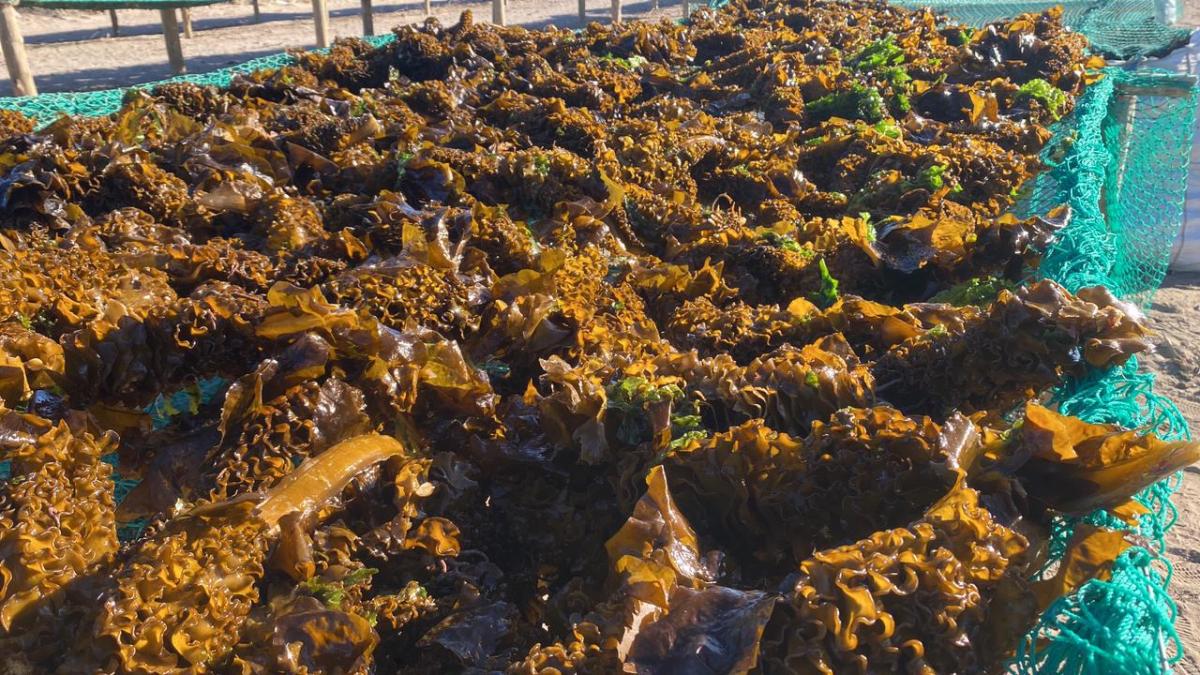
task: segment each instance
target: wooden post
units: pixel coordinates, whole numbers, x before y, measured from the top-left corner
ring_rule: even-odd
[[[504,0],[493,0],[493,15],[492,22],[498,26],[502,26],[506,25],[506,9]]]
[[[682,18],[686,20],[689,18],[690,12],[690,5],[689,0],[682,0]]]
[[[373,11],[372,4],[372,0],[361,0],[362,13],[363,35],[370,36],[374,35]]]
[[[581,23],[586,23],[586,0],[578,0],[578,6],[579,18]]]
[[[119,26],[118,17],[115,9],[110,9],[109,12],[112,28],[112,37],[117,37],[119,34]]]
[[[255,23],[259,23],[261,20],[261,15],[259,3],[259,0],[252,0],[254,20]]]
[[[424,8],[425,16],[428,17],[432,14],[431,0],[424,0]]]
[[[0,45],[8,68],[13,94],[17,96],[37,96],[37,90],[29,67],[23,39],[19,24],[19,18],[14,4],[0,4]]]
[[[190,10],[190,8],[180,8],[181,19],[183,24],[183,33],[184,37],[189,39],[193,37],[192,24]]]
[[[174,8],[164,8],[159,10],[164,33],[169,63],[173,73],[182,74],[186,72],[186,67],[179,35],[180,29],[176,16]]]
[[[615,24],[622,21],[622,15],[621,0],[611,0],[611,12],[612,22]]]
[[[316,38],[317,46],[321,48],[326,48],[330,45],[328,29],[329,25],[329,17],[328,8],[326,0],[312,0],[313,11],[316,33]]]

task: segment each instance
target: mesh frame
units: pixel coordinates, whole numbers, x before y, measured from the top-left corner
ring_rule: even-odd
[[[1107,187],[1107,217],[1122,254],[1116,257],[1113,275],[1123,293],[1147,307],[1154,291],[1163,283],[1169,261],[1162,260],[1162,252],[1171,250],[1182,221],[1186,198],[1186,187],[1196,108],[1200,105],[1193,78],[1161,74],[1148,77],[1128,74],[1117,83],[1112,120],[1103,133],[1110,155],[1115,159]],[[1163,175],[1171,175],[1171,180],[1160,180]]]

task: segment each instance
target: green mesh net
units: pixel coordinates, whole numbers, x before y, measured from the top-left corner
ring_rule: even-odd
[[[1177,607],[1166,591],[1172,573],[1168,561],[1141,548],[1131,548],[1114,563],[1110,581],[1090,581],[1073,594],[1059,598],[1047,609],[1036,628],[1022,641],[1013,669],[1020,673],[1102,674],[1148,675],[1167,672],[1182,657],[1183,646],[1173,626],[1177,615]]]
[[[1165,276],[1171,244],[1181,221],[1198,94],[1195,83],[1164,72],[1109,69],[1104,79],[1090,87],[1080,99],[1072,118],[1061,123],[1042,158],[1049,168],[1025,190],[1021,211],[1034,213],[1064,202],[1072,207],[1072,219],[1045,258],[1039,272],[1072,290],[1101,283],[1121,297],[1145,305]],[[1163,537],[1179,515],[1169,499],[1181,482],[1177,476],[1151,486],[1135,497],[1150,511],[1132,528],[1103,511],[1078,519],[1059,518],[1052,528],[1048,569],[1058,563],[1078,522],[1117,529],[1132,529],[1149,544],[1132,548],[1119,558],[1109,580],[1094,580],[1052,604],[1024,640],[1010,670],[1022,674],[1167,673],[1182,656],[1182,645],[1175,629],[1176,607],[1166,591],[1171,574]],[[1121,367],[1093,372],[1062,387],[1055,396],[1062,411],[1093,422],[1107,422],[1158,433],[1165,438],[1188,438],[1187,422],[1170,401],[1153,393],[1153,374],[1139,372],[1135,359]]]
[[[1058,124],[1042,158],[1048,169],[1022,189],[1019,215],[1042,213],[1054,206],[1069,204],[1073,217],[1043,261],[1039,272],[1072,290],[1101,283],[1121,297],[1145,306],[1165,275],[1172,243],[1181,222],[1189,153],[1200,91],[1193,82],[1167,72],[1110,69],[1080,97],[1074,113]],[[1007,672],[1020,674],[1167,673],[1182,656],[1182,646],[1174,625],[1178,609],[1167,593],[1172,568],[1163,556],[1165,535],[1178,516],[1170,497],[1180,484],[1179,475],[1149,487],[1135,497],[1150,511],[1132,527],[1102,511],[1079,519],[1059,518],[1052,523],[1049,564],[1039,576],[1058,564],[1078,523],[1135,531],[1148,544],[1129,549],[1117,560],[1109,580],[1094,580],[1052,604],[1024,639]],[[1063,412],[1094,422],[1107,422],[1158,433],[1166,439],[1188,438],[1187,421],[1170,401],[1153,393],[1154,375],[1140,371],[1135,359],[1121,367],[1095,371],[1069,382],[1056,392],[1055,401]],[[18,110],[46,125],[60,114],[103,115],[118,110],[126,89],[0,99],[0,107]],[[216,379],[156,401],[148,410],[159,425],[219,396],[228,382]],[[235,75],[290,64],[294,57],[281,53],[203,75],[189,75],[167,79],[226,87]],[[121,527],[122,540],[138,535],[142,523],[131,523]],[[118,475],[118,499],[136,483]],[[377,46],[387,43],[393,36],[365,38]],[[1016,12],[1040,7],[1013,4]],[[7,478],[7,467],[0,462],[0,479]],[[150,89],[162,82],[137,86]]]
[[[1055,1],[935,0],[891,0],[895,5],[912,8],[927,6],[961,23],[976,26],[1030,12],[1041,12],[1055,5],[1062,6],[1064,24],[1087,37],[1095,51],[1110,58],[1125,60],[1141,56],[1160,56],[1187,42],[1190,34],[1188,30],[1167,25],[1162,19],[1171,20],[1175,17],[1160,17],[1154,0],[1065,0]]]
[[[129,88],[109,89],[87,92],[59,93],[49,93],[36,96],[0,98],[0,108],[18,111],[37,121],[40,126],[48,124],[61,115],[100,116],[116,112],[120,107],[123,99],[129,89],[150,89],[166,83],[183,82],[220,87],[226,87],[237,75],[278,68],[294,63],[294,57],[287,53],[280,53],[250,60],[225,68],[201,74],[182,75],[159,81],[137,85]],[[360,38],[375,46],[381,46],[394,40],[394,36],[389,34],[381,36],[368,36]]]
[[[1171,247],[1182,221],[1196,107],[1200,103],[1192,79],[1160,71],[1107,69],[1105,78],[1091,87],[1082,97],[1073,116],[1058,125],[1055,136],[1042,155],[1047,168],[1023,191],[1020,215],[1040,214],[1068,198],[1072,208],[1072,222],[1042,263],[1042,273],[1072,289],[1103,283],[1120,296],[1145,306],[1166,275]]]

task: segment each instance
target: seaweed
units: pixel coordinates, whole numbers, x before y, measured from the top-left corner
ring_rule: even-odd
[[[1040,607],[1109,570],[1129,539],[1117,530],[1082,528],[1057,573],[1033,583],[1051,524],[1102,508],[1127,523],[1139,516],[1130,495],[1197,456],[1196,446],[1072,418],[1042,406],[1065,379],[1126,362],[1149,345],[1140,313],[1098,287],[1069,291],[1033,273],[1069,214],[1060,209],[1026,220],[1010,214],[1016,188],[1037,175],[1050,123],[1069,113],[1089,76],[1085,42],[1050,11],[969,30],[924,11],[820,0],[743,0],[675,22],[534,30],[457,20],[400,27],[383,47],[352,39],[218,88],[176,83],[129,94],[113,116],[60,119],[39,130],[20,115],[0,114],[0,461],[12,474],[0,486],[0,670],[7,672],[240,673],[985,672],[1001,669]]]

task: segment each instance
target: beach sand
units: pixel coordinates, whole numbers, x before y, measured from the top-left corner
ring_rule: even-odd
[[[1155,353],[1141,358],[1142,363],[1157,374],[1155,391],[1171,398],[1185,415],[1194,433],[1200,434],[1200,274],[1170,275],[1156,296],[1147,315],[1154,330]],[[1185,468],[1183,486],[1173,500],[1179,511],[1179,520],[1167,536],[1167,551],[1175,572],[1170,593],[1179,605],[1178,629],[1185,645],[1185,657],[1177,670],[1188,675],[1200,675],[1200,466]]]

